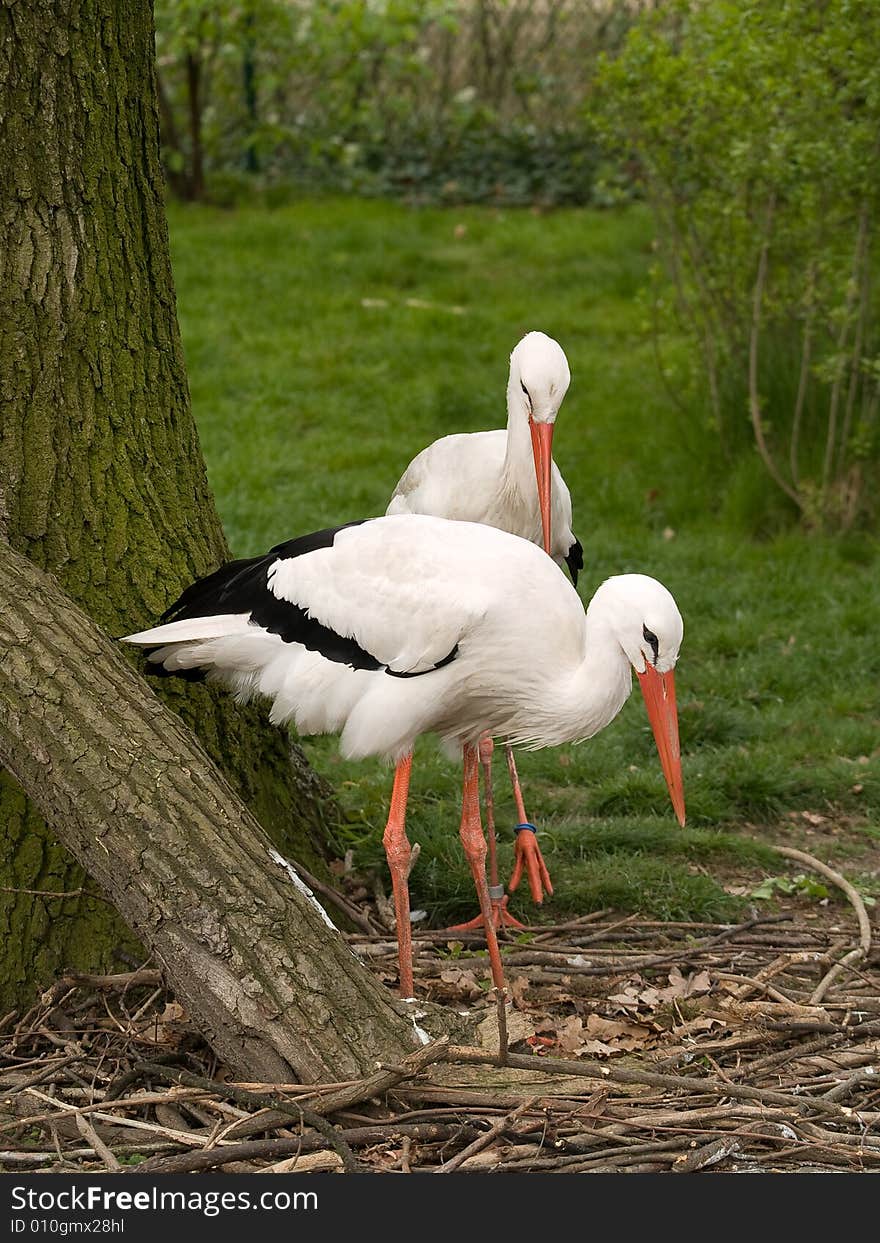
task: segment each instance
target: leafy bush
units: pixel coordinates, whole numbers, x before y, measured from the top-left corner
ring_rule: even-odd
[[[634,17],[633,5],[595,0],[304,0],[294,5],[280,0],[217,0],[157,0],[156,17],[164,147],[172,187],[183,197],[202,198],[206,184],[224,200],[250,189],[292,182],[300,188],[326,188],[436,202],[581,203],[590,200],[598,161],[596,140],[585,107],[599,50],[617,46]]]
[[[605,64],[601,76],[602,125],[607,139],[636,161],[656,218],[660,249],[654,314],[660,334],[671,322],[684,328],[691,338],[698,401],[710,416],[730,456],[750,440],[766,471],[807,526],[844,529],[871,514],[872,484],[877,480],[880,371],[876,281],[876,224],[880,195],[880,6],[852,0],[734,0],[679,0],[632,30],[619,57]],[[679,391],[687,390],[689,379],[678,376]]]

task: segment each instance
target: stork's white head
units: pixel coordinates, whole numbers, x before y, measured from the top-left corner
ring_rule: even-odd
[[[683,635],[683,621],[672,594],[657,580],[643,574],[625,574],[610,578],[601,585],[590,602],[587,615],[600,613],[614,633],[634,670],[641,675],[649,665],[661,674],[672,670],[676,664]]]
[[[683,621],[671,593],[655,579],[641,574],[626,574],[607,579],[593,596],[587,612],[611,630],[638,676],[672,803],[680,824],[685,824],[685,811],[674,676],[674,670],[683,636]]]
[[[537,424],[552,424],[555,420],[570,383],[570,372],[565,353],[556,341],[542,332],[532,330],[518,342],[510,357],[509,394],[523,414]]]
[[[570,373],[565,353],[557,342],[542,332],[532,331],[520,340],[511,354],[508,390],[508,421],[517,419],[519,411],[528,421],[534,458],[545,552],[551,552],[551,508],[552,440],[555,420],[570,383]]]

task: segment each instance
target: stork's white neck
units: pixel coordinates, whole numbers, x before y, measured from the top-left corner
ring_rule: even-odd
[[[581,741],[594,735],[611,722],[621,709],[632,689],[631,665],[612,626],[610,618],[599,609],[585,617],[582,653],[579,660],[573,660],[560,674],[557,651],[549,654],[555,673],[548,679],[546,670],[542,670],[540,656],[536,655],[528,673],[519,684],[525,699],[515,728],[510,731],[511,741],[551,747],[569,741]]]
[[[501,490],[509,494],[517,494],[528,501],[538,514],[538,507],[536,476],[529,424],[529,407],[525,396],[521,391],[519,375],[512,370],[507,388],[507,441],[501,481]]]
[[[581,664],[563,686],[558,687],[560,704],[557,710],[563,735],[576,742],[593,736],[610,723],[622,708],[632,690],[632,671],[630,663],[617,638],[606,619],[588,617],[586,628],[586,650]]]

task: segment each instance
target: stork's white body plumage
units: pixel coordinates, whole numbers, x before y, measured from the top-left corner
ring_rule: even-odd
[[[542,528],[528,426],[524,419],[513,434],[507,429],[449,435],[432,443],[412,461],[396,487],[386,514],[423,514],[491,525],[539,545],[542,541]],[[569,489],[554,461],[551,470],[551,556],[560,565],[577,541],[572,530],[572,507]]]
[[[632,574],[607,581],[586,611],[566,576],[534,545],[490,526],[400,514],[337,530],[329,544],[297,555],[260,559],[265,592],[281,607],[288,603],[334,636],[351,641],[376,667],[361,669],[294,640],[299,611],[286,638],[254,621],[254,610],[182,618],[128,637],[127,641],[151,648],[150,659],[170,672],[206,668],[244,697],[260,694],[272,700],[272,719],[277,723],[293,722],[300,733],[339,732],[342,753],[353,759],[375,754],[396,761],[411,750],[418,735],[432,731],[456,751],[487,733],[535,748],[590,737],[614,718],[631,690],[631,655],[645,648],[642,613],[661,613],[652,621],[669,635],[658,670],[673,666],[681,636],[680,620],[669,593],[652,579]],[[645,597],[626,650],[616,627],[625,599]],[[516,590],[517,609],[511,609],[511,586]]]
[[[543,539],[539,489],[536,485],[535,447],[529,426],[551,430],[570,381],[567,360],[559,344],[541,332],[530,332],[518,343],[511,356],[507,395],[508,420],[506,429],[448,435],[430,444],[413,459],[398,482],[385,513],[389,514],[421,514],[487,524],[510,532],[539,545]],[[557,466],[549,460],[550,554],[561,565],[578,545],[572,530],[572,508],[569,490]],[[575,579],[580,563],[571,567]]]
[[[503,974],[485,869],[486,843],[480,826],[476,743],[486,733],[536,748],[589,737],[612,721],[631,690],[631,667],[639,674],[673,802],[684,821],[673,674],[682,635],[681,617],[669,592],[652,578],[626,574],[604,582],[586,612],[568,580],[537,545],[491,526],[416,515],[393,515],[292,540],[262,557],[231,563],[186,589],[161,625],[127,637],[166,673],[203,670],[229,684],[241,697],[268,696],[276,723],[294,722],[301,733],[339,732],[346,756],[382,755],[396,762],[395,784],[384,840],[392,874],[404,997],[413,993],[407,878],[411,852],[405,834],[405,814],[413,745],[421,734],[432,732],[464,755],[464,789],[461,836],[478,891],[495,984],[503,988]]]

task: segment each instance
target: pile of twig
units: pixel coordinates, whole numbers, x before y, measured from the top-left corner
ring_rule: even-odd
[[[0,1170],[193,1172],[219,1169],[236,1172],[342,1171],[409,1172],[880,1170],[880,966],[873,954],[865,907],[853,890],[849,907],[755,918],[735,926],[654,922],[602,912],[510,940],[504,948],[511,993],[506,1006],[485,988],[486,959],[478,938],[427,932],[418,935],[417,976],[419,996],[470,1011],[478,1034],[466,1048],[442,1038],[363,1081],[305,1086],[231,1082],[150,967],[119,976],[82,976],[60,979],[28,1014],[0,1017]],[[351,944],[379,973],[393,981],[396,947],[384,932],[351,934]]]

